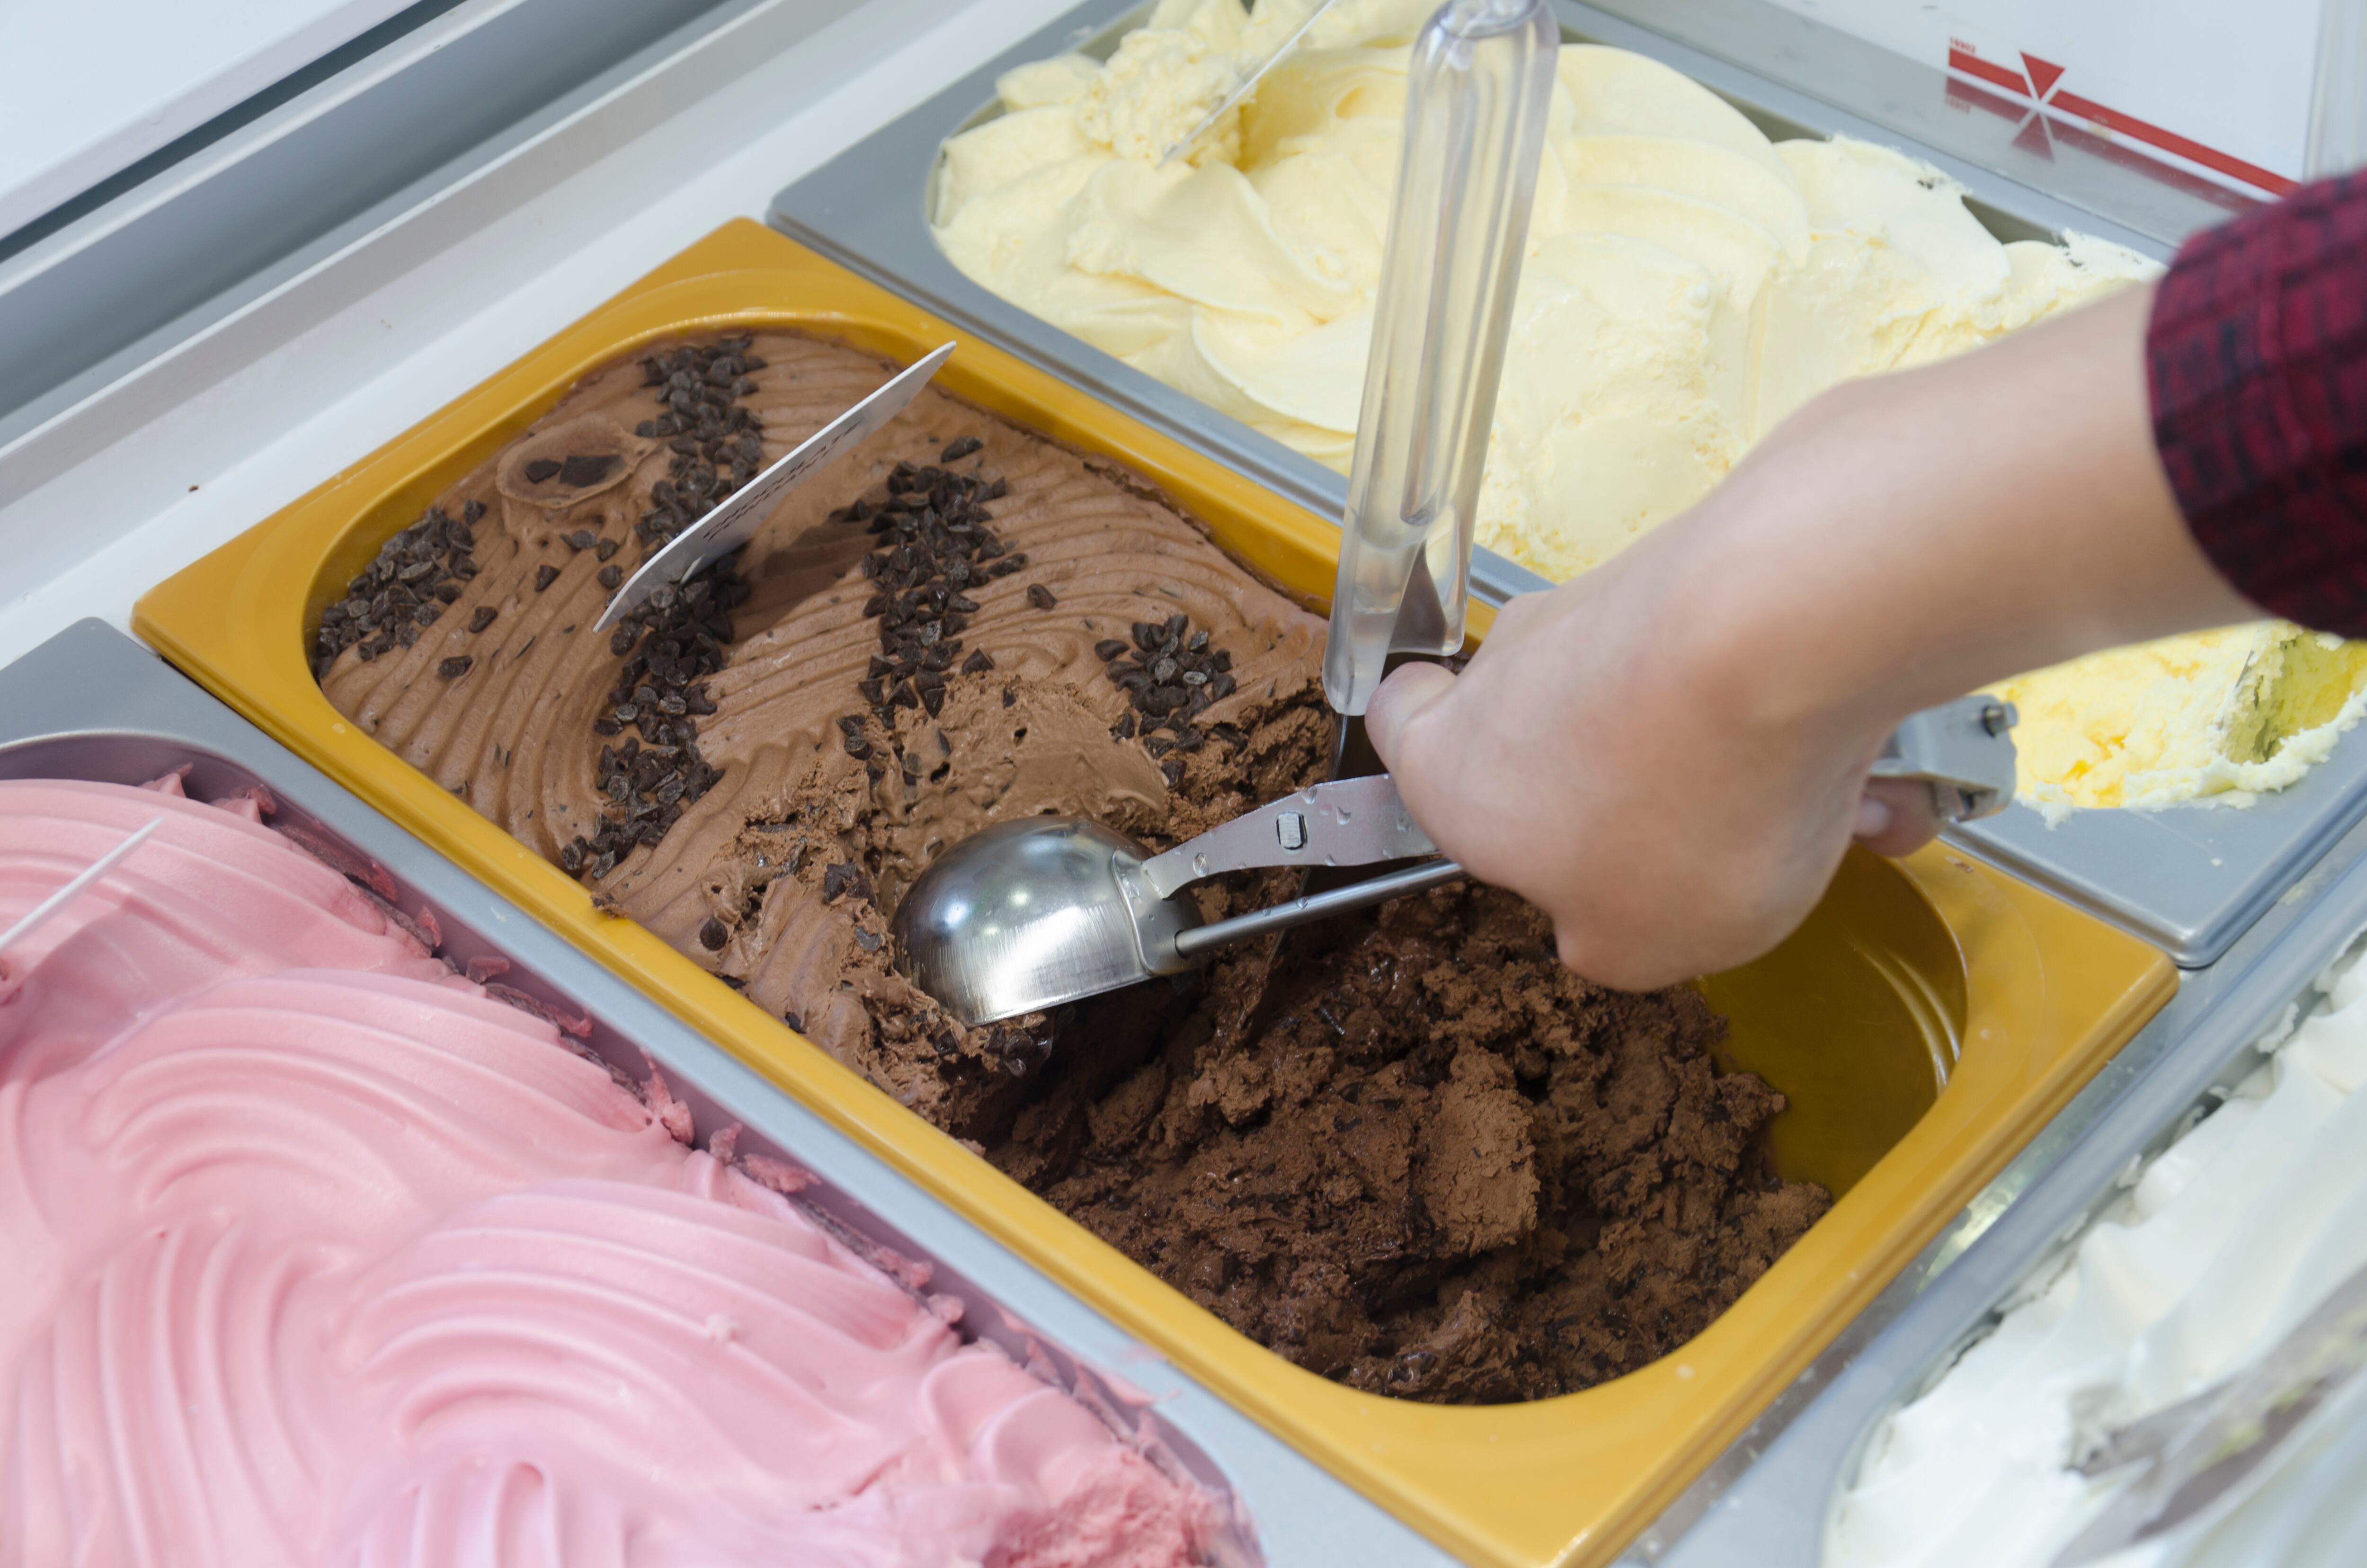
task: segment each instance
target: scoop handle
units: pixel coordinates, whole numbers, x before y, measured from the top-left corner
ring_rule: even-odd
[[[1363,714],[1392,651],[1444,655],[1463,644],[1474,515],[1534,196],[1558,46],[1558,27],[1546,0],[1451,0],[1426,23],[1412,50],[1401,162],[1378,287],[1325,663],[1326,696],[1341,714]]]
[[[1411,818],[1388,775],[1383,774],[1319,783],[1251,811],[1142,863],[1140,874],[1156,897],[1163,899],[1194,881],[1236,870],[1273,867],[1346,867],[1434,856],[1438,847]]]
[[[1465,878],[1466,874],[1457,862],[1434,859],[1365,881],[1206,925],[1178,931],[1167,941],[1174,961],[1163,954],[1147,956],[1147,965],[1155,972],[1172,972],[1220,947],[1365,908]]]

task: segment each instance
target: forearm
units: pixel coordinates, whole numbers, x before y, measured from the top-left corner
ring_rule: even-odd
[[[1999,678],[2098,648],[2258,615],[2216,573],[2189,535],[2155,451],[2143,362],[2149,290],[2133,290],[1955,360],[1835,389],[1784,425],[1665,541],[1680,602],[1696,607],[1691,653],[1738,722],[1824,735],[1880,733],[1900,716]]]

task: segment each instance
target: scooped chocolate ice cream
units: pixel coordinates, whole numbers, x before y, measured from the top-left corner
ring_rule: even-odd
[[[610,902],[1254,1337],[1314,1369],[1383,1392],[1444,1400],[1509,1400],[1570,1391],[1640,1365],[1697,1332],[1822,1210],[1822,1192],[1768,1174],[1756,1131],[1783,1102],[1754,1077],[1716,1074],[1707,1052],[1722,1027],[1693,990],[1614,996],[1560,969],[1541,916],[1505,893],[1453,888],[1227,955],[1206,972],[987,1028],[963,1028],[895,971],[887,915],[938,849],[988,824],[1046,812],[1085,815],[1164,846],[1320,776],[1331,723],[1319,687],[1323,624],[1228,558],[1190,518],[1112,462],[1065,449],[933,388],[857,452],[794,492],[737,558],[653,600],[607,635],[590,629],[617,583],[663,542],[894,371],[853,348],[794,334],[673,343],[597,371],[390,542],[324,616],[313,653],[326,695],[357,724]],[[1280,872],[1197,889],[1211,915],[1286,894]]]

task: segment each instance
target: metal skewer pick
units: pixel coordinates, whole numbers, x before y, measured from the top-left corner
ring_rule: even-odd
[[[1160,158],[1158,166],[1162,168],[1197,143],[1226,114],[1247,99],[1265,74],[1294,50],[1317,21],[1337,0],[1323,0],[1279,46],[1236,83],[1231,91],[1183,137],[1169,146]]]
[[[4,952],[69,905],[128,858],[163,825],[166,818],[160,815],[129,835],[126,839],[47,898],[0,936],[0,954]]]
[[[908,405],[957,347],[948,342],[908,368],[751,480],[672,540],[621,585],[595,624],[594,631],[604,631],[650,599],[659,587],[684,582],[717,560],[745,544],[789,492],[889,422]]]

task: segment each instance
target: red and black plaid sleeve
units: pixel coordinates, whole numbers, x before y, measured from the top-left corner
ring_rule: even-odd
[[[2158,289],[2147,335],[2148,381],[2157,444],[2169,479],[2197,541],[2235,588],[2266,610],[2319,630],[2367,637],[2367,172],[2317,184],[2189,241]]]

